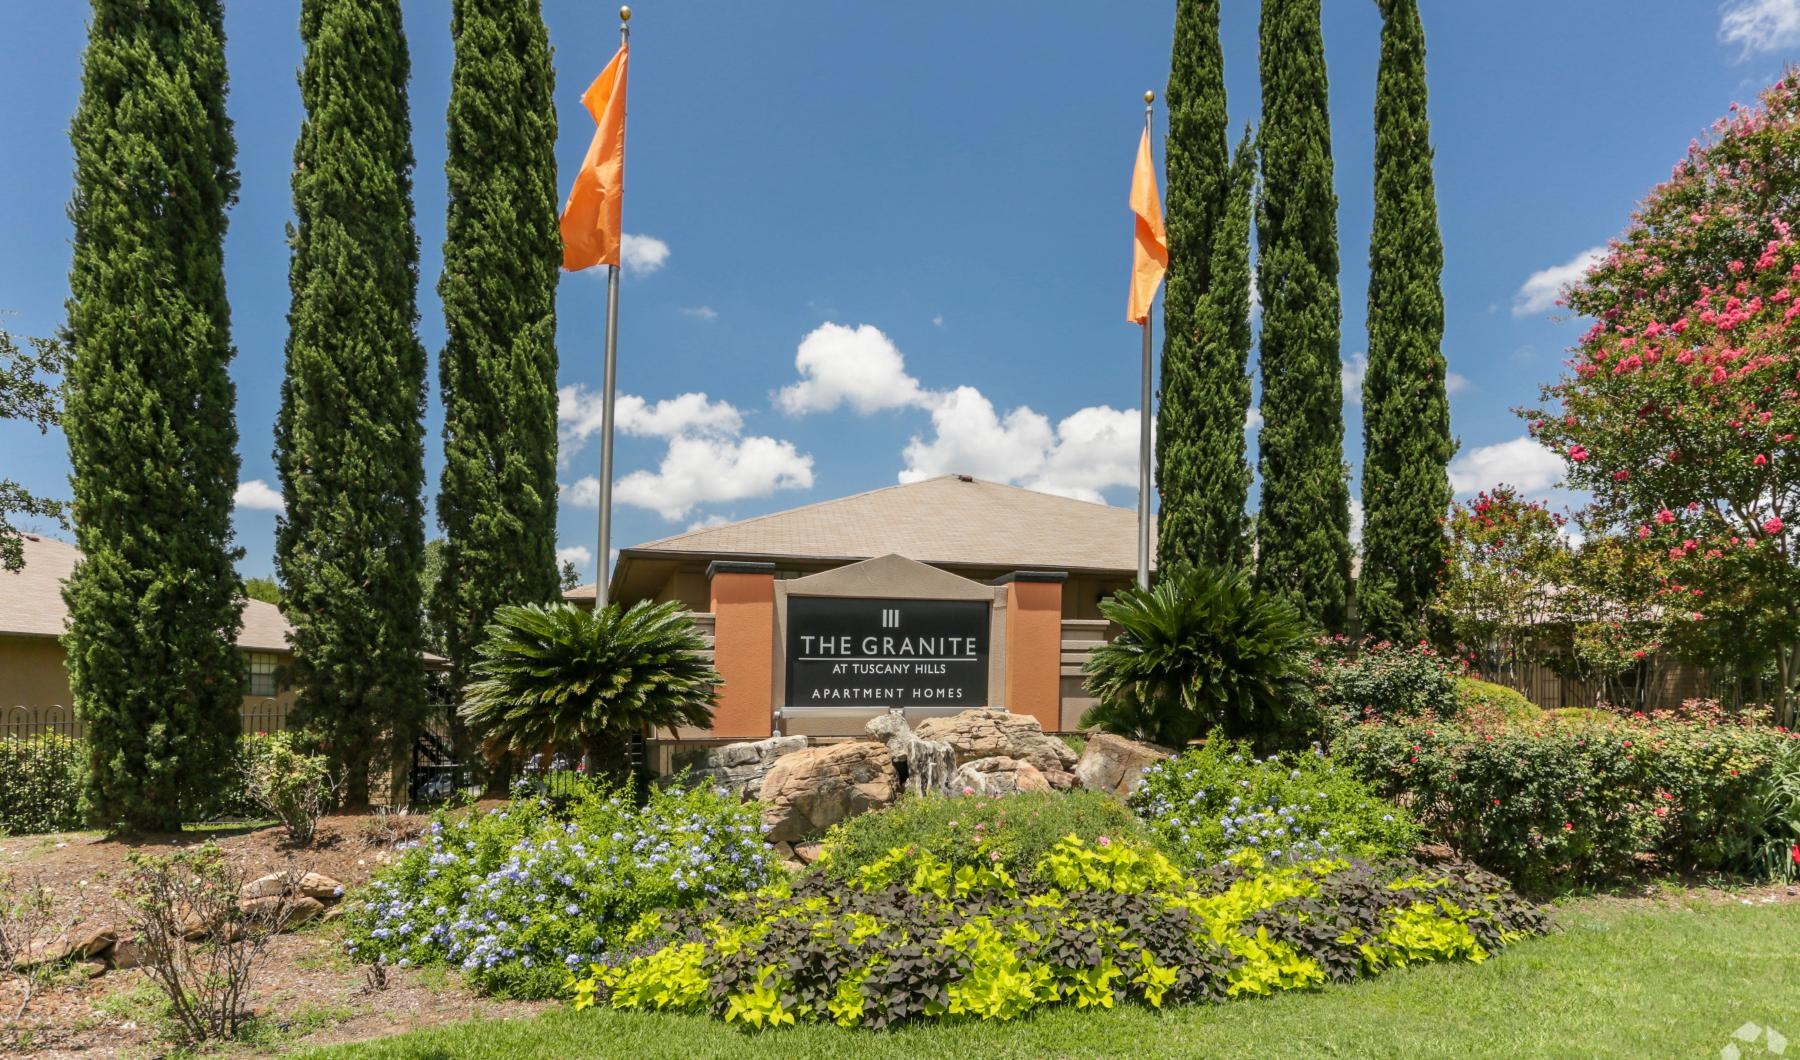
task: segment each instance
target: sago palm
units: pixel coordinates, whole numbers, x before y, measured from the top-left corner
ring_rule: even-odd
[[[547,747],[594,748],[640,731],[709,725],[721,675],[704,659],[705,642],[688,615],[676,603],[638,603],[626,611],[614,606],[592,612],[566,604],[506,606],[496,609],[472,671],[478,679],[468,687],[460,714],[492,750],[531,752]]]
[[[1291,736],[1292,715],[1304,692],[1312,629],[1291,602],[1256,590],[1242,572],[1199,567],[1169,576],[1148,591],[1128,590],[1101,604],[1102,615],[1122,629],[1118,637],[1094,651],[1086,667],[1089,689],[1100,702],[1084,716],[1082,724],[1176,748],[1216,727],[1232,738],[1252,739],[1260,748],[1273,747]]]

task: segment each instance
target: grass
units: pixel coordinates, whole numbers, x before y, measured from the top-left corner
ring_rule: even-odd
[[[1692,897],[1670,902],[1580,899],[1558,910],[1556,934],[1520,944],[1482,965],[1422,966],[1389,973],[1376,980],[1309,993],[1156,1012],[1130,1005],[1103,1012],[1054,1008],[1008,1024],[919,1025],[882,1033],[813,1026],[750,1035],[708,1018],[562,1009],[530,1020],[468,1023],[376,1042],[305,1053],[314,1060],[483,1057],[548,1057],[821,1058],[1215,1056],[1513,1056],[1626,1057],[1718,1054],[1736,1029],[1751,1021],[1800,1037],[1800,978],[1793,962],[1800,949],[1800,907]]]

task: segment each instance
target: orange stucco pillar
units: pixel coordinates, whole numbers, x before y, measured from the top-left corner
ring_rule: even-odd
[[[714,617],[714,665],[723,678],[713,716],[712,734],[718,737],[762,739],[772,734],[773,663],[775,628],[774,566],[769,563],[716,561],[708,566],[711,607]]]
[[[1009,712],[1034,716],[1048,732],[1061,729],[1061,683],[1062,595],[1065,573],[1020,571],[998,580],[1006,589],[1005,661],[1004,706]]]

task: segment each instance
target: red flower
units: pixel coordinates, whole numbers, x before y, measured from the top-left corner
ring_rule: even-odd
[[[1573,823],[1565,821],[1563,827],[1564,831],[1573,831]]]

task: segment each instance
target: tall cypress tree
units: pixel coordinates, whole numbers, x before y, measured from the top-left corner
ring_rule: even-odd
[[[1452,495],[1446,467],[1454,452],[1446,384],[1447,363],[1441,348],[1444,312],[1440,282],[1444,256],[1437,217],[1427,106],[1424,35],[1415,0],[1381,0],[1384,23],[1376,97],[1375,210],[1371,243],[1368,306],[1368,368],[1364,383],[1363,558],[1358,595],[1364,632],[1384,639],[1416,639],[1424,634],[1426,608],[1437,589],[1444,562],[1443,518]]]
[[[301,32],[306,51],[299,80],[306,113],[295,152],[290,308],[285,377],[276,429],[276,458],[287,510],[276,526],[276,565],[295,630],[295,672],[300,691],[296,719],[324,737],[337,766],[347,770],[346,803],[366,804],[371,770],[379,764],[399,764],[423,713],[422,631],[424,350],[416,334],[417,243],[411,198],[412,154],[406,88],[409,65],[398,0],[302,0]]]
[[[238,731],[244,675],[234,644],[241,617],[230,516],[238,469],[228,310],[222,266],[227,208],[236,200],[235,141],[225,109],[227,86],[222,9],[218,0],[94,0],[81,99],[71,128],[77,179],[69,213],[75,229],[66,338],[72,352],[64,420],[73,471],[74,517],[83,560],[65,587],[71,625],[64,641],[76,709],[88,728],[91,809],[99,823],[134,830],[176,830],[194,779],[223,771]]]
[[[1263,309],[1260,356],[1263,385],[1259,464],[1262,485],[1257,534],[1259,584],[1292,599],[1326,630],[1341,631],[1347,624],[1351,600],[1348,488],[1343,453],[1338,256],[1326,73],[1319,0],[1264,0],[1261,11],[1260,56],[1263,120],[1259,135],[1262,181],[1257,214],[1259,292]]]
[[[1246,558],[1244,509],[1250,477],[1241,433],[1250,393],[1244,366],[1249,342],[1248,201],[1241,232],[1228,233],[1239,182],[1228,150],[1226,97],[1217,0],[1178,0],[1168,87],[1169,133],[1166,141],[1168,268],[1164,304],[1165,331],[1157,430],[1157,467],[1160,498],[1157,566],[1164,574],[1193,563],[1238,564]],[[1246,309],[1241,328],[1233,327],[1226,304],[1242,301]]]
[[[448,127],[449,200],[444,270],[438,285],[449,333],[440,361],[445,459],[437,505],[438,522],[446,534],[444,562],[433,591],[432,616],[445,632],[454,688],[462,688],[476,646],[496,606],[556,600],[560,589],[555,547],[557,488],[555,297],[561,255],[556,203],[554,77],[549,44],[538,0],[454,0],[452,11],[453,64]]]

